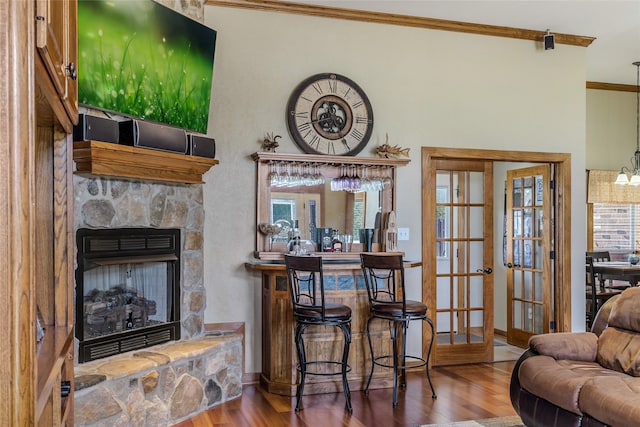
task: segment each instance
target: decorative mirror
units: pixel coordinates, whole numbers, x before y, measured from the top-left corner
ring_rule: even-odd
[[[401,159],[292,154],[262,152],[252,155],[257,164],[257,197],[256,258],[268,260],[282,259],[296,224],[301,239],[305,244],[305,252],[322,252],[323,257],[353,259],[355,254],[365,249],[362,229],[379,229],[381,215],[395,210],[395,193],[396,167],[407,165],[410,159]],[[340,253],[323,251],[322,239],[335,233],[347,243]]]

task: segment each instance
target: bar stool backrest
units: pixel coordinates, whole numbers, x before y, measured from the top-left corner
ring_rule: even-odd
[[[393,302],[402,303],[403,313],[406,313],[406,307],[404,283],[404,268],[402,255],[379,255],[367,253],[361,253],[361,264],[370,304],[374,308],[376,304]]]
[[[317,256],[297,256],[285,255],[285,262],[294,315],[298,317],[303,317],[311,311],[320,312],[322,321],[326,321],[325,312],[325,307],[324,286],[322,264],[322,258]]]

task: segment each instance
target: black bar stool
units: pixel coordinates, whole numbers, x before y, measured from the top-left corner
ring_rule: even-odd
[[[348,364],[348,357],[351,339],[351,308],[345,305],[325,301],[324,284],[322,266],[322,258],[317,256],[295,256],[285,255],[285,263],[293,307],[293,314],[296,321],[295,340],[299,364],[297,368],[300,373],[300,381],[297,387],[295,412],[300,411],[306,375],[317,375],[330,376],[341,375],[347,410],[352,414],[352,409],[347,374],[352,369]],[[344,336],[343,352],[341,361],[322,360],[307,361],[304,343],[304,333],[307,328],[314,325],[319,326],[335,326],[341,329]],[[332,365],[340,365],[340,371],[321,369]]]
[[[368,391],[375,365],[393,369],[393,407],[398,405],[398,378],[400,373],[400,386],[406,387],[406,369],[425,366],[427,376],[432,393],[432,399],[437,397],[430,375],[428,363],[434,340],[434,326],[432,320],[426,316],[427,308],[422,302],[407,300],[405,296],[404,269],[402,255],[392,254],[377,254],[361,253],[361,263],[370,305],[370,316],[367,322],[366,330],[370,348],[372,361],[370,374],[365,389],[365,395]],[[426,358],[406,354],[406,332],[410,321],[419,320],[426,322],[431,328],[431,338]],[[375,319],[388,320],[393,350],[392,355],[383,355],[375,356],[370,333],[370,324]],[[413,361],[411,365],[406,364]]]

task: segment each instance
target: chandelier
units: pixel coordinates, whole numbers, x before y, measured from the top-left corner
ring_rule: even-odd
[[[636,108],[636,149],[634,156],[631,160],[632,167],[631,169],[625,166],[622,167],[620,172],[616,179],[615,184],[625,185],[628,184],[636,186],[640,185],[640,61],[638,61],[631,64],[637,67]],[[627,178],[630,173],[631,179]]]

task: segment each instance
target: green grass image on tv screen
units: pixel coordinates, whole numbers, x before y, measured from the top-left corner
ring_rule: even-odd
[[[149,0],[121,1],[81,1],[78,5],[79,56],[78,63],[78,82],[79,102],[82,104],[203,133],[207,131],[209,105],[211,92],[216,32],[188,18]]]

